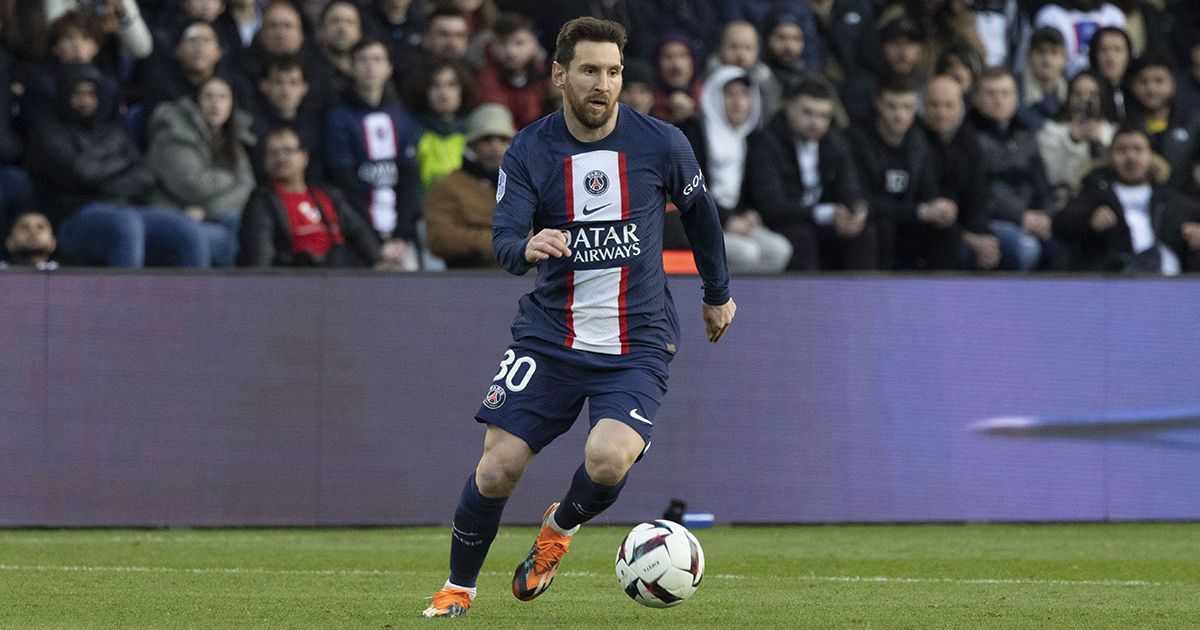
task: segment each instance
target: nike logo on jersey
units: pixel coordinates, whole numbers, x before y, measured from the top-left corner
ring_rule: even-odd
[[[648,425],[653,425],[652,421],[640,415],[637,408],[633,408],[629,413],[630,417],[640,422],[644,423]]]
[[[585,205],[582,211],[582,216],[588,216],[597,212],[611,205],[611,203],[607,203],[602,205],[590,208]]]

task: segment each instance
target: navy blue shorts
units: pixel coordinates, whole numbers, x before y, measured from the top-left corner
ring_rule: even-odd
[[[498,371],[476,416],[476,421],[496,426],[524,440],[535,454],[569,429],[579,415],[585,401],[589,403],[590,427],[602,419],[610,418],[624,423],[639,433],[649,448],[656,411],[667,389],[669,355],[664,352],[636,350],[630,355],[613,356],[572,349],[534,338],[525,338],[516,342],[505,351]]]

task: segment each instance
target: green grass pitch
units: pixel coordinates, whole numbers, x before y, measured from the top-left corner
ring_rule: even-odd
[[[503,528],[484,567],[475,604],[466,618],[427,620],[417,617],[446,575],[449,528],[177,530],[0,530],[0,628],[241,628],[603,628],[608,629],[727,628],[1200,628],[1200,523],[1165,524],[726,527],[695,531],[706,552],[707,573],[697,593],[681,606],[663,610],[645,609],[627,598],[617,586],[612,561],[626,527],[585,526],[573,544],[552,589],[532,603],[517,602],[508,590],[511,573],[532,542],[533,528]]]

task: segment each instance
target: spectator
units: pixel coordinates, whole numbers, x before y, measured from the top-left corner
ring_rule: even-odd
[[[1029,18],[1026,12],[1025,2],[1017,0],[966,0],[966,4],[974,12],[976,30],[984,47],[982,62],[984,67],[1001,66],[1015,68],[1025,37],[1026,26]]]
[[[1089,66],[1089,44],[1092,37],[1100,28],[1112,26],[1124,29],[1126,25],[1125,15],[1117,7],[1103,0],[1057,0],[1041,8],[1035,15],[1034,24],[1035,28],[1052,27],[1058,30],[1064,37],[1068,58],[1067,73],[1070,77]]]
[[[250,118],[239,110],[230,85],[221,77],[211,77],[199,86],[194,96],[163,104],[155,112],[150,124],[148,159],[158,182],[152,200],[159,205],[181,208],[188,217],[198,222],[209,243],[213,266],[232,267],[235,261],[240,210],[245,204],[255,185],[253,169],[245,147],[256,142],[249,131]]]
[[[0,269],[7,264],[33,267],[39,270],[56,270],[59,264],[52,259],[57,245],[50,222],[43,214],[33,211],[27,211],[17,215],[5,241],[6,261],[0,261]]]
[[[981,165],[979,141],[974,131],[963,123],[965,109],[963,88],[955,77],[940,75],[931,80],[925,93],[923,113],[925,136],[931,150],[931,163],[938,176],[938,188],[941,196],[953,201],[957,208],[957,221],[960,227],[964,246],[960,248],[960,267],[987,270],[995,269],[1000,263],[999,241],[992,233],[988,223],[984,198],[986,182]]]
[[[60,259],[67,264],[105,264],[116,267],[140,267],[148,263],[208,268],[211,260],[207,243],[197,223],[173,209],[145,207],[137,204],[153,187],[154,176],[141,160],[138,151],[122,127],[113,120],[114,96],[93,66],[63,66],[58,81],[59,100],[53,114],[41,121],[40,133],[30,136],[28,163],[35,182],[35,198],[57,228]]]
[[[738,20],[750,22],[768,39],[774,23],[778,23],[782,17],[784,21],[796,20],[803,32],[801,37],[805,45],[803,55],[804,59],[802,66],[812,72],[818,72],[824,65],[817,24],[809,3],[802,0],[722,0],[717,3],[722,10],[725,23]]]
[[[763,94],[764,102],[764,117],[769,118],[779,110],[784,86],[796,83],[808,76],[809,72],[804,62],[805,41],[799,18],[791,14],[780,14],[772,18],[767,26],[764,57],[764,64],[768,71],[764,76],[753,77]]]
[[[261,76],[263,68],[271,58],[286,56],[299,56],[306,69],[310,87],[309,96],[323,109],[332,102],[336,93],[329,83],[329,73],[317,71],[321,62],[306,44],[302,18],[299,9],[289,0],[270,0],[263,12],[263,23],[252,45],[239,60],[239,68],[245,81],[255,81]]]
[[[743,190],[748,197],[744,202],[749,207],[758,209],[766,227],[784,236],[793,245],[793,254],[786,270],[878,269],[878,241],[875,226],[868,224],[868,211],[850,150],[839,131],[831,129],[835,98],[833,88],[820,78],[809,78],[785,90],[783,109],[763,129],[748,136],[747,161]]]
[[[21,120],[25,129],[36,128],[38,119],[53,112],[57,101],[56,86],[61,66],[95,64],[100,51],[102,34],[96,21],[92,16],[79,11],[69,11],[59,16],[49,27],[47,44],[50,56],[45,63],[33,64],[26,67],[23,79],[25,91],[21,106]],[[104,91],[116,94],[119,87],[115,79],[103,73]]]
[[[974,88],[975,82],[984,69],[982,58],[976,50],[965,44],[959,44],[948,48],[944,51],[935,68],[935,74],[952,76],[959,84],[964,94],[969,94]]]
[[[141,15],[136,0],[105,0],[91,3],[87,0],[44,0],[46,23],[52,23],[63,14],[73,10],[92,13],[98,16],[101,29],[105,36],[114,35],[119,45],[121,54],[132,59],[144,59],[152,53],[153,39],[148,27]],[[114,63],[112,70],[117,70]]]
[[[221,50],[232,53],[242,48],[236,27],[232,21],[225,21],[220,19],[226,12],[226,0],[179,0],[171,3],[171,8],[162,11],[152,23],[153,27],[154,45],[155,52],[163,49],[170,50],[179,39],[179,33],[194,21],[200,21],[211,25],[216,33]]]
[[[426,189],[437,179],[452,173],[460,167],[466,142],[464,131],[467,113],[471,111],[476,99],[469,72],[462,62],[446,59],[435,59],[422,67],[413,80],[407,99],[412,112],[418,116],[424,128],[417,143],[416,157],[422,187]]]
[[[500,164],[515,132],[512,116],[502,105],[484,104],[470,113],[466,127],[467,148],[462,160],[462,167],[436,182],[430,188],[424,200],[424,215],[428,228],[429,249],[433,255],[443,258],[449,268],[495,267],[492,244],[492,215],[496,197]]]
[[[323,62],[321,71],[328,75],[329,88],[339,93],[349,86],[351,61],[350,52],[355,44],[363,39],[363,31],[361,17],[357,6],[349,0],[333,0],[320,12],[316,38]]]
[[[1190,48],[1189,54],[1181,60],[1180,68],[1175,72],[1177,88],[1177,105],[1188,111],[1200,111],[1200,39],[1197,39]]]
[[[655,97],[654,93],[655,79],[655,71],[652,65],[645,61],[637,58],[627,57],[624,64],[622,89],[618,98],[620,102],[643,114],[650,115],[654,105]]]
[[[891,76],[907,78],[919,86],[925,83],[920,64],[927,46],[926,35],[915,21],[905,15],[879,23],[878,37],[881,54],[868,69],[847,82],[842,99],[852,125],[872,125],[874,116],[872,104],[882,78]]]
[[[731,273],[776,273],[784,270],[792,257],[792,248],[787,239],[767,229],[758,211],[742,206],[741,199],[746,160],[746,137],[760,126],[762,118],[761,98],[744,70],[734,66],[720,66],[710,76],[702,91],[700,113],[680,125],[702,167],[709,190],[716,202],[725,233],[727,260]],[[676,233],[684,231],[676,213],[671,213],[668,220],[677,224]]]
[[[232,88],[240,101],[245,102],[250,96],[250,90],[241,76],[235,73],[221,71],[223,54],[216,32],[210,23],[200,20],[193,20],[185,25],[178,33],[172,56],[156,55],[147,61],[141,76],[142,111],[148,120],[160,104],[188,97],[194,94],[198,86],[219,74]]]
[[[383,260],[379,244],[370,227],[362,220],[336,188],[326,188],[312,184],[305,179],[309,153],[293,129],[281,127],[269,131],[263,140],[268,182],[254,191],[245,207],[240,227],[238,263],[242,266],[263,267],[301,267],[312,266],[341,267],[372,266],[380,270],[392,269],[396,261]]]
[[[823,59],[823,74],[837,85],[842,86],[847,80],[863,71],[859,43],[875,29],[876,0],[810,0],[810,7],[814,16],[820,43],[824,52]]]
[[[1131,42],[1125,31],[1117,27],[1107,27],[1098,30],[1093,36],[1089,50],[1090,67],[1102,78],[1102,108],[1109,119],[1115,122],[1123,122],[1127,117],[1127,98],[1124,88],[1126,74],[1132,60],[1131,51]]]
[[[1027,271],[1041,263],[1044,252],[1048,261],[1052,248],[1049,210],[1053,208],[1053,193],[1048,183],[1035,134],[1017,116],[1017,87],[1012,74],[1004,68],[990,68],[981,75],[973,97],[974,109],[967,119],[979,135],[982,154],[981,160],[987,181],[987,213],[992,231],[1001,242],[1001,269]]]
[[[521,129],[545,115],[546,94],[549,86],[547,79],[545,63],[545,53],[540,47],[534,34],[532,21],[518,14],[504,13],[497,18],[493,30],[494,36],[486,51],[484,67],[475,75],[476,86],[482,102],[502,104],[512,113],[517,129]]]
[[[1020,82],[1021,92],[1021,106],[1017,113],[1031,129],[1039,129],[1046,120],[1056,118],[1067,96],[1067,82],[1064,75],[1067,61],[1064,41],[1060,32],[1053,28],[1043,27],[1035,31],[1031,37],[1029,54],[1026,70]]]
[[[931,151],[922,133],[914,126],[918,103],[917,87],[907,80],[902,78],[889,78],[882,83],[874,103],[876,116],[874,125],[851,128],[850,134],[851,145],[873,220],[878,230],[881,249],[881,264],[884,269],[912,270],[917,269],[948,270],[957,266],[961,237],[957,227],[958,209],[956,202],[939,196],[937,176],[931,161]]]
[[[343,93],[341,102],[329,115],[327,136],[328,162],[334,181],[347,195],[353,208],[369,223],[384,242],[383,256],[390,260],[401,260],[403,270],[416,270],[419,265],[416,221],[420,211],[420,181],[414,159],[420,131],[419,125],[401,105],[389,81],[393,69],[385,45],[377,40],[365,40],[357,45],[352,53],[353,87]]]
[[[423,17],[424,4],[419,0],[369,0],[363,13],[364,30],[370,38],[379,39],[388,45],[391,59],[404,60],[417,58],[425,28]]]
[[[1150,137],[1152,150],[1165,160],[1170,168],[1169,184],[1178,189],[1187,189],[1198,184],[1193,174],[1193,168],[1200,150],[1200,114],[1180,108],[1175,103],[1175,85],[1169,62],[1164,56],[1150,53],[1134,61],[1127,75],[1127,92],[1131,97],[1129,112],[1130,122],[1146,130]]]
[[[1195,256],[1197,249],[1185,239],[1184,226],[1189,218],[1195,219],[1195,202],[1187,199],[1179,192],[1155,182],[1149,137],[1143,129],[1123,128],[1113,139],[1107,168],[1088,178],[1080,195],[1054,218],[1054,234],[1066,245],[1071,269],[1083,271],[1131,271],[1175,275],[1181,271],[1181,261]]]
[[[7,228],[9,222],[22,212],[32,208],[32,183],[27,172],[20,165],[20,160],[23,150],[22,139],[15,128],[12,114],[14,100],[12,74],[14,60],[7,49],[0,45],[0,230]]]
[[[1126,31],[1129,35],[1132,45],[1132,56],[1137,57],[1151,51],[1166,52],[1169,40],[1168,16],[1161,0],[1112,0],[1112,4],[1119,8],[1125,14],[1126,24]]]
[[[927,44],[923,49],[918,72],[921,77],[929,77],[934,70],[937,61],[946,49],[964,43],[981,55],[985,53],[985,48],[976,29],[975,15],[967,6],[964,0],[897,0],[881,11],[878,19],[881,24],[904,16],[914,21],[925,36]]]
[[[297,56],[283,56],[268,61],[258,82],[257,105],[252,125],[253,136],[264,138],[269,131],[285,127],[292,129],[298,136],[307,153],[305,179],[318,184],[327,180],[324,157],[325,112],[320,110],[320,104],[307,97],[309,91],[306,70]],[[255,171],[261,181],[266,180],[265,157],[261,150],[252,153],[255,164]]]
[[[455,7],[442,4],[437,6],[427,19],[425,32],[422,39],[422,46],[426,56],[452,59],[466,61],[472,32],[467,15]]]
[[[697,72],[696,57],[690,41],[681,33],[673,33],[664,37],[655,56],[658,82],[655,92],[655,104],[652,110],[652,115],[668,122],[677,123],[693,115],[696,111],[701,85]]]
[[[232,59],[236,59],[250,48],[263,23],[263,12],[262,7],[257,0],[227,0],[226,9],[217,19],[214,23],[226,54]]]
[[[1069,84],[1066,105],[1056,119],[1047,122],[1039,131],[1037,137],[1048,180],[1056,194],[1056,209],[1065,206],[1067,201],[1077,193],[1084,178],[1104,155],[1110,144],[1116,128],[1112,121],[1105,117],[1101,103],[1101,78],[1091,71],[1084,71],[1075,76]]]
[[[472,37],[492,30],[499,13],[494,0],[439,0],[462,14],[466,19],[469,34]]]

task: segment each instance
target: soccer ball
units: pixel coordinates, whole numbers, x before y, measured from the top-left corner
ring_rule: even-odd
[[[704,555],[699,542],[684,526],[666,519],[636,525],[626,536],[617,552],[615,566],[617,578],[625,592],[635,601],[648,607],[663,608],[680,604],[694,593],[702,580],[704,569]]]

